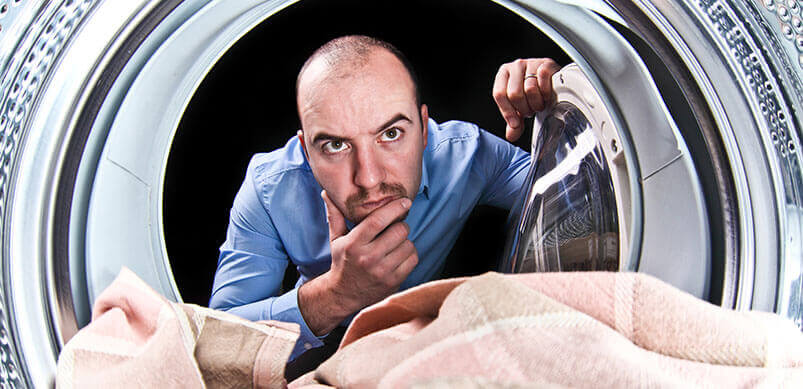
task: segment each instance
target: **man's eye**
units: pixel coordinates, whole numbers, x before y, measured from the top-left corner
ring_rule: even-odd
[[[395,140],[399,138],[401,134],[401,130],[397,129],[399,128],[394,128],[396,127],[388,129],[382,133],[381,138],[382,141],[391,141]]]
[[[346,142],[335,140],[326,142],[323,146],[323,152],[331,154],[341,152],[347,148]]]

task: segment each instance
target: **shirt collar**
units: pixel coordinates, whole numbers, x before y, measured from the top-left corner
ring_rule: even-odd
[[[429,197],[429,178],[427,166],[426,161],[426,149],[422,158],[422,167],[421,180],[418,192],[416,197],[423,193],[424,196],[428,201]]]

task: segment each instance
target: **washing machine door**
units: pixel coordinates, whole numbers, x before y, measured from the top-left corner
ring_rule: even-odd
[[[496,4],[530,24],[576,62],[553,80],[560,102],[536,123],[532,172],[512,215],[510,249],[502,265],[504,271],[579,270],[637,271],[652,274],[695,295],[728,308],[770,310],[797,321],[801,320],[801,259],[803,255],[803,172],[801,168],[801,129],[803,125],[803,18],[798,0],[710,0],[688,1],[616,0],[494,0]],[[229,49],[249,31],[301,0],[12,0],[0,2],[0,298],[0,385],[14,387],[52,387],[58,352],[89,318],[91,303],[123,265],[133,269],[156,290],[171,299],[181,300],[167,255],[163,229],[163,188],[170,146],[186,106],[205,77]],[[417,2],[443,8],[444,22],[465,10],[465,2]],[[525,43],[526,55],[540,55],[541,45]],[[385,29],[384,14],[363,17]],[[489,19],[477,24],[498,30],[508,27]],[[297,25],[315,29],[300,13]],[[353,2],[349,12],[360,13],[365,5]]]
[[[615,271],[628,266],[619,260],[626,257],[630,211],[630,186],[621,141],[600,99],[577,65],[570,64],[552,77],[557,103],[538,114],[533,139],[532,163],[521,197],[512,211],[511,218],[514,222],[502,266],[504,270],[513,272],[595,270]]]
[[[629,103],[651,113],[653,121],[617,122],[615,111],[575,63],[555,74],[552,80],[556,95],[556,103],[537,115],[533,130],[531,167],[517,202],[509,214],[510,232],[499,270],[512,273],[558,271],[636,271],[651,274],[703,299],[732,308],[773,310],[801,325],[801,259],[795,245],[788,246],[795,255],[761,260],[754,251],[743,251],[736,255],[735,249],[746,244],[754,250],[756,225],[738,225],[751,220],[744,215],[756,215],[750,207],[733,205],[751,198],[751,186],[721,186],[714,181],[729,181],[723,174],[733,174],[733,169],[707,167],[701,155],[711,151],[694,142],[694,135],[701,127],[692,126],[681,111],[668,109],[666,101],[645,99]],[[796,223],[801,208],[787,204],[781,214]],[[779,245],[797,240],[799,230],[795,224],[781,232],[794,235],[778,240]],[[767,180],[776,172],[769,168],[763,173],[752,171]],[[765,187],[754,187],[759,200]],[[768,299],[775,302],[774,306],[765,304]],[[690,144],[703,150],[691,150]],[[680,130],[678,123],[688,127]]]

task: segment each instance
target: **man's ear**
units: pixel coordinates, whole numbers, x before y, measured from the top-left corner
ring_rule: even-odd
[[[303,130],[298,130],[297,133],[298,138],[306,156],[309,158],[309,156],[306,146],[303,134]]]
[[[421,105],[421,110],[420,115],[422,122],[422,127],[424,147],[426,147],[427,143],[428,135],[428,122],[429,118],[428,113],[428,108],[425,103]]]

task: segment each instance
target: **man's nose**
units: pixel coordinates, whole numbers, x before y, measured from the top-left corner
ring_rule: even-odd
[[[356,154],[354,177],[354,184],[365,189],[370,189],[378,185],[384,181],[385,177],[385,172],[380,159],[377,154],[372,150],[363,148],[363,150],[358,150]]]

